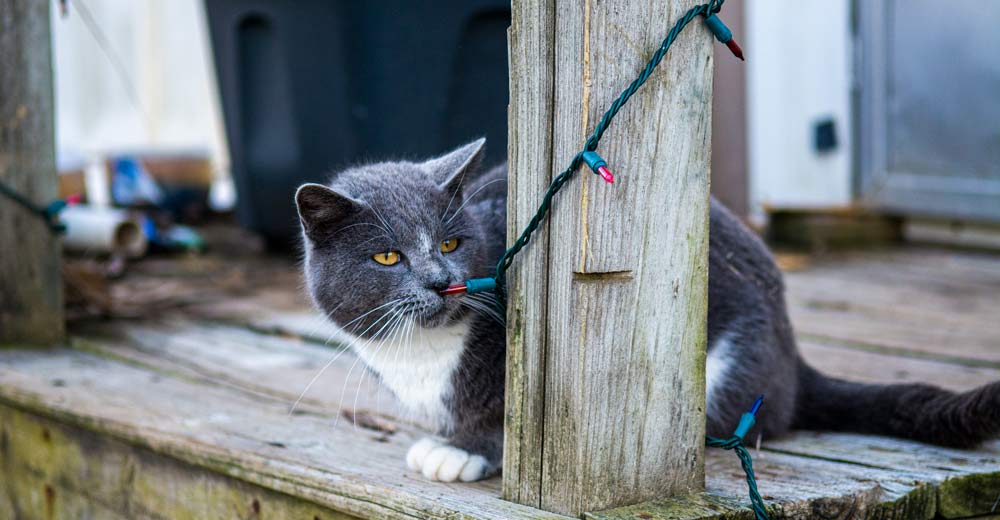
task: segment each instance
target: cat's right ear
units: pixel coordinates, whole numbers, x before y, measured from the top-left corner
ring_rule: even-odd
[[[295,199],[302,228],[310,239],[315,240],[328,236],[340,222],[350,215],[360,210],[363,203],[346,195],[321,184],[309,183],[299,187],[295,195]]]
[[[480,138],[455,149],[442,156],[424,162],[422,166],[432,177],[442,190],[453,196],[458,194],[458,200],[461,200],[461,188],[467,175],[477,170],[483,161],[486,138]]]

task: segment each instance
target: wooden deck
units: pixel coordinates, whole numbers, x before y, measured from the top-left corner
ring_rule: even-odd
[[[379,390],[352,355],[326,343],[328,330],[303,300],[294,264],[288,261],[211,257],[139,263],[113,290],[112,320],[79,319],[72,327],[72,345],[57,349],[0,348],[0,518],[44,518],[554,518],[558,516],[500,500],[499,478],[471,485],[430,483],[406,469],[402,458],[409,444],[423,434],[421,426],[403,417],[387,392]],[[787,257],[790,308],[804,355],[827,372],[853,380],[887,382],[922,381],[960,390],[1000,378],[1000,256],[929,249],[904,249],[805,261]],[[777,518],[962,518],[1000,512],[1000,441],[969,452],[883,438],[839,434],[801,433],[785,439],[767,440],[753,454],[761,491]],[[585,515],[589,518],[750,518],[742,472],[733,453],[710,450],[707,456],[707,493]],[[337,357],[291,415],[290,406],[316,372]],[[357,410],[357,422],[339,411]]]

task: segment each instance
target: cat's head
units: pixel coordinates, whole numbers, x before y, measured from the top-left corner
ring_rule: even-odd
[[[477,218],[464,209],[464,186],[480,167],[485,139],[479,139],[442,156],[422,162],[383,162],[351,168],[336,175],[330,185],[308,184],[299,187],[295,197],[304,237],[306,282],[314,303],[337,325],[354,335],[370,338],[384,336],[399,316],[406,316],[424,328],[448,325],[462,319],[466,310],[455,297],[443,297],[438,292],[447,286],[484,273],[486,244]]]

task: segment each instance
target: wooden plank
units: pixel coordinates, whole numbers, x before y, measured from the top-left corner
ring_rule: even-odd
[[[266,335],[228,324],[196,322],[181,317],[157,322],[117,322],[97,324],[74,331],[86,337],[73,337],[73,345],[79,349],[193,380],[212,382],[285,402],[290,407],[302,396],[296,409],[326,413],[336,416],[342,410],[348,412],[355,410],[378,417],[395,417],[400,415],[401,409],[389,390],[384,390],[352,351],[320,345],[285,335]]]
[[[311,503],[304,499],[277,492],[195,466],[181,463],[174,459],[79,427],[72,426],[0,405],[0,466],[4,475],[0,482],[0,512],[6,518],[30,519],[73,518],[96,518],[114,520],[145,518],[247,518],[335,520],[355,518]]]
[[[996,254],[918,249],[875,251],[843,256],[836,255],[813,264],[809,270],[790,274],[788,278],[820,276],[855,282],[868,282],[899,290],[911,289],[924,292],[925,296],[931,298],[943,298],[961,302],[971,300],[976,302],[993,297],[1000,286],[1000,263]],[[935,308],[920,301],[911,301],[911,305],[928,309]]]
[[[538,505],[542,503],[539,477],[542,473],[543,421],[545,400],[547,309],[547,276],[550,220],[545,220],[540,226],[528,252],[521,255],[508,272],[507,289],[509,294],[507,310],[507,369],[505,387],[505,433],[502,476],[504,498],[518,503]],[[508,35],[510,83],[510,97],[508,115],[508,187],[507,232],[508,244],[512,244],[533,217],[551,180],[554,165],[552,151],[552,127],[554,118],[555,0],[513,0],[511,24]]]
[[[921,266],[912,266],[910,255],[900,255],[888,261],[864,257],[844,262],[826,261],[811,265],[809,269],[788,274],[789,290],[793,293],[801,291],[811,297],[843,297],[862,293],[865,301],[873,305],[900,305],[910,310],[928,313],[955,314],[955,318],[972,319],[988,316],[989,306],[996,300],[996,290],[1000,285],[1000,274],[978,269],[971,265],[942,265],[928,269]],[[1000,258],[994,258],[995,262],[1000,263]]]
[[[988,443],[976,450],[960,450],[883,437],[827,433],[802,433],[790,438],[767,442],[766,450],[851,463],[861,466],[879,468],[911,475],[920,481],[935,485],[937,489],[938,514],[946,518],[960,518],[994,513],[1000,494],[1000,440]]]
[[[813,308],[826,308],[868,314],[875,313],[881,320],[898,318],[923,321],[927,325],[940,324],[946,326],[995,327],[994,306],[998,297],[993,294],[979,294],[964,292],[958,288],[946,290],[922,287],[911,282],[886,284],[884,280],[865,280],[843,275],[807,272],[788,275],[788,300],[791,305]]]
[[[974,451],[949,449],[894,439],[860,435],[800,432],[783,439],[765,443],[764,451],[754,451],[754,463],[760,490],[768,504],[772,518],[885,518],[928,519],[936,517],[958,518],[990,514],[1000,491],[1000,441]],[[707,455],[707,493],[661,500],[585,515],[594,519],[636,519],[754,518],[747,503],[739,466],[732,464],[733,455],[712,450]]]
[[[949,272],[947,278],[951,278],[953,274],[969,273],[971,280],[984,276],[995,278],[1000,275],[1000,266],[997,262],[997,253],[993,252],[965,250],[961,249],[926,247],[909,247],[873,251],[865,254],[862,258],[879,261],[879,265],[886,266],[898,265],[910,269],[923,268],[925,273],[932,277],[936,274],[940,275],[943,271]]]
[[[932,358],[973,366],[1000,367],[1000,323],[995,317],[1000,298],[1000,262],[995,255],[930,251],[920,249],[914,251],[866,253],[819,264],[787,275],[789,310],[794,326],[801,337],[841,343],[869,350],[881,350],[895,354]]]
[[[0,74],[0,182],[31,200],[34,204],[45,206],[57,196],[57,178],[55,158],[54,100],[53,96],[49,3],[29,0],[0,0],[0,70],[5,72]],[[61,251],[57,237],[50,232],[45,222],[4,195],[0,195],[0,261],[0,344],[17,342],[37,344],[56,343],[64,337],[63,303],[61,269]]]
[[[799,349],[806,361],[824,373],[836,377],[858,382],[880,384],[905,383],[922,383],[935,385],[954,391],[966,391],[981,385],[1000,380],[1000,369],[996,368],[967,366],[932,360],[910,358],[880,353],[862,351],[835,344],[824,344],[812,341],[799,341]]]
[[[205,324],[179,320],[162,324],[122,323],[101,327],[89,333],[87,342],[94,351],[146,365],[165,373],[203,378],[247,391],[254,395],[262,393],[286,404],[297,396],[305,379],[330,358],[330,349],[283,337],[269,337],[227,325]],[[1000,371],[992,369],[975,369],[920,360],[897,359],[892,357],[806,343],[801,347],[807,359],[834,375],[865,382],[891,382],[926,381],[960,390],[997,378]],[[742,480],[733,454],[712,450],[709,455],[709,488],[721,495],[731,497],[728,502],[737,512],[742,511]],[[345,353],[330,367],[327,384],[305,403],[333,416],[345,403],[338,396],[349,386],[341,383],[350,373],[350,353]],[[863,482],[870,486],[871,473],[860,476],[841,470],[824,469],[823,474],[830,478],[805,488],[815,496],[819,489],[828,494],[835,490],[844,494],[838,498],[845,507],[859,496],[884,499],[872,494],[870,488],[843,487]],[[802,491],[801,477],[795,476],[802,463],[792,459],[776,473],[769,473],[767,487],[780,490],[794,484],[796,490]],[[376,400],[377,392],[370,383],[360,402],[364,408],[368,399],[391,420],[392,407],[379,407]],[[668,505],[676,516],[683,510],[684,500],[658,503],[657,510],[663,511]],[[784,490],[782,509],[787,512],[797,503],[795,494]],[[915,465],[904,469],[909,472],[923,472],[922,468]],[[757,459],[773,459],[772,453],[757,454]],[[770,471],[771,466],[759,464],[758,471]],[[352,392],[348,391],[347,409],[351,407]],[[885,374],[887,365],[897,371]],[[966,472],[983,469],[966,467]],[[945,463],[954,465],[950,458]]]
[[[197,383],[79,352],[58,350],[47,353],[10,350],[0,353],[0,420],[7,450],[0,450],[3,462],[35,476],[17,485],[19,500],[42,499],[26,490],[52,485],[58,506],[84,511],[94,502],[124,517],[131,517],[128,507],[148,506],[153,512],[173,507],[176,497],[186,497],[185,509],[211,511],[244,510],[258,496],[261,509],[276,515],[285,508],[291,512],[323,508],[361,517],[400,518],[553,518],[557,516],[500,500],[498,479],[459,486],[429,482],[407,471],[401,461],[409,442],[423,433],[403,425],[396,434],[385,436],[351,428],[330,429],[331,416],[314,413],[288,416],[285,404],[205,383]],[[898,518],[928,518],[902,514],[899,503],[915,508],[933,507],[933,497],[912,474],[780,453],[754,453],[761,489],[778,517],[802,517],[818,509],[840,518],[858,510],[874,517],[874,510],[900,513]],[[707,456],[707,487],[716,503],[725,503],[741,514],[747,514],[743,475],[734,454],[714,449]],[[680,514],[688,510],[674,508],[671,518],[695,518]],[[194,517],[224,517],[228,515],[207,514]],[[18,507],[30,507],[35,502],[21,502]]]
[[[929,519],[934,517],[936,506],[936,487],[916,479],[910,473],[841,463],[781,453],[754,451],[754,464],[760,491],[768,505],[770,516],[775,519],[784,518]],[[706,455],[707,493],[669,498],[606,511],[587,513],[584,518],[596,520],[687,520],[717,518],[753,520],[754,514],[750,511],[744,475],[734,454],[711,449]]]
[[[153,386],[147,390],[166,402],[147,397],[129,406],[159,420],[195,421],[194,417],[261,406],[273,411],[245,420],[242,426],[214,432],[220,442],[201,431],[196,439],[180,442],[129,417],[120,421],[107,415],[121,406],[111,395],[134,393],[141,385],[95,392],[88,386],[73,384],[77,392],[69,398],[59,392],[69,383],[60,374],[87,371],[85,364],[54,371],[42,365],[19,367],[53,388],[36,394],[28,408],[84,430],[143,446],[157,446],[156,453],[181,460],[186,468],[201,468],[237,482],[249,482],[310,501],[316,480],[338,479],[349,470],[327,467],[340,453],[317,457],[299,453],[289,460],[254,451],[269,438],[254,430],[255,421],[266,423],[285,421],[289,398],[300,390],[299,379],[334,352],[329,348],[286,336],[288,328],[278,318],[273,329],[281,337],[266,337],[241,326],[183,321],[160,324],[118,322],[111,329],[129,331],[113,340],[87,330],[88,350],[128,363],[151,379],[176,380],[199,389],[182,395]],[[764,494],[775,506],[775,517],[799,516],[927,518],[927,497],[937,501],[941,516],[955,518],[988,513],[1000,491],[990,470],[975,465],[977,460],[995,468],[995,453],[976,451],[927,455],[935,450],[922,445],[900,447],[894,439],[884,439],[886,446],[870,446],[827,439],[821,444],[806,434],[765,444],[764,452],[753,454]],[[859,351],[834,343],[801,342],[806,358],[835,375],[870,382],[925,381],[959,390],[993,378],[997,368],[961,366],[929,359],[900,358],[884,353]],[[701,518],[717,514],[732,518],[750,518],[738,463],[732,454],[711,449],[706,455],[707,493],[638,505],[627,511],[655,518]],[[892,255],[860,258],[846,265],[877,282],[894,260],[911,280],[897,288],[912,291],[892,306],[906,313],[908,299],[919,304],[921,293],[961,300],[961,296],[930,290],[919,282],[943,262],[961,271],[952,283],[952,270],[941,270],[936,284],[961,287],[976,278],[989,278],[990,262],[942,257],[935,262]],[[333,436],[329,430],[339,407],[347,367],[338,362],[323,389],[311,394],[301,416],[323,423],[322,427],[291,428],[283,435],[300,436],[303,441],[339,443],[343,422]],[[416,476],[393,474],[381,454],[364,454],[381,460],[370,470],[354,457],[356,475],[364,477],[371,471],[383,486],[401,488],[420,483]],[[310,311],[292,289],[281,287],[257,304],[255,313],[263,313],[269,304],[293,316],[308,316]],[[407,442],[421,432],[405,422],[393,436],[347,426],[356,435],[380,444],[399,443],[392,457],[401,457]],[[239,398],[212,398],[198,413],[176,414],[170,403],[204,393],[206,388]],[[495,479],[480,484],[495,500],[500,483]],[[372,505],[356,515],[398,515]],[[850,300],[831,283],[827,296],[836,301]],[[801,274],[836,271],[839,266],[821,264]],[[43,479],[27,480],[26,489],[44,489]],[[290,470],[291,484],[282,476],[285,465],[308,467]],[[461,516],[474,509],[449,506],[445,509]],[[56,485],[56,498],[76,496]],[[278,464],[260,476],[259,465]],[[0,381],[10,382],[10,374],[0,369]],[[0,512],[10,507],[0,493]],[[0,384],[0,396],[10,395],[9,388]],[[611,511],[587,515],[612,518]],[[114,510],[108,509],[99,516],[114,518]],[[417,494],[413,500],[423,500],[433,493]],[[935,324],[932,316],[920,326],[927,327]],[[396,505],[401,499],[390,493],[389,500]],[[363,444],[351,444],[352,451],[361,451]],[[16,392],[20,409],[25,394]],[[117,427],[109,435],[106,425],[110,422]],[[888,463],[880,458],[882,452],[890,453]],[[287,446],[281,450],[299,451],[299,446]],[[915,452],[925,456],[908,463]],[[845,452],[854,459],[830,455]],[[221,458],[214,455],[220,448],[227,454]],[[382,490],[372,485],[372,494]],[[867,443],[880,438],[865,437]]]
[[[0,351],[0,403],[143,448],[244,482],[304,499],[318,506],[361,517],[396,518],[559,518],[552,514],[500,500],[498,479],[460,486],[431,482],[407,470],[403,461],[406,450],[423,432],[403,425],[392,435],[334,423],[334,417],[316,413],[288,414],[287,401],[267,399],[204,382],[189,381],[80,352],[61,350],[39,352],[11,350]]]
[[[663,64],[622,111],[598,150],[619,176],[611,187],[585,169],[560,193],[551,216],[547,254],[531,246],[517,260],[529,262],[512,274],[509,382],[516,398],[508,401],[508,460],[519,465],[504,475],[506,496],[548,509],[573,513],[701,489],[704,422],[704,357],[707,273],[707,230],[712,68],[711,35],[697,20],[677,40]],[[620,4],[556,1],[543,3],[515,2],[511,37],[511,99],[526,103],[524,92],[538,88],[534,75],[555,72],[551,102],[542,90],[528,114],[512,109],[510,125],[516,136],[515,146],[546,138],[537,117],[551,116],[551,153],[533,145],[510,154],[542,154],[525,162],[536,168],[511,170],[518,181],[510,195],[513,201],[535,190],[573,158],[606,108],[642,68],[673,22],[695,3],[660,1]],[[510,212],[523,222],[529,209],[512,202]],[[547,306],[543,315],[527,314],[529,301]],[[546,326],[518,327],[518,313]],[[542,48],[540,58],[524,57]]]
[[[115,334],[115,340],[108,339],[107,326],[99,328],[101,335],[89,334],[87,343],[95,350],[147,365],[168,373],[181,372],[240,388],[252,393],[262,392],[287,403],[296,397],[307,378],[330,358],[330,349],[283,337],[270,337],[225,325],[196,323],[188,321],[173,321],[163,324],[120,323],[110,327]],[[833,375],[861,382],[927,382],[962,391],[1000,378],[1000,370],[963,367],[931,361],[907,359],[808,343],[800,346],[806,359]],[[331,367],[322,389],[316,388],[315,396],[304,402],[332,415],[345,405],[340,395],[354,386],[358,376],[356,371],[349,385],[341,384],[351,373],[351,353],[344,353]],[[730,454],[713,450],[710,454],[709,488],[718,493],[734,497],[733,504],[740,504],[742,484],[735,458]],[[376,398],[378,394],[370,379],[359,403],[392,418],[394,407],[380,406]],[[801,487],[801,477],[794,477],[797,461],[792,461],[776,475],[790,482],[775,481],[774,474],[769,475],[769,484],[778,489],[791,483]],[[858,488],[847,489],[823,480],[808,490],[843,491],[843,497],[856,495]],[[930,466],[954,465],[954,459],[949,456],[930,462]],[[902,468],[911,473],[922,473],[926,470],[917,464]],[[785,509],[792,506],[795,496],[785,491]],[[843,480],[843,474],[824,470],[824,475]],[[668,501],[676,515],[683,502]],[[352,407],[353,392],[347,391],[347,409]],[[984,471],[982,467],[967,467],[964,472]],[[847,483],[857,483],[853,476],[847,476]],[[866,482],[873,476],[865,474],[861,480]],[[772,458],[770,452],[756,458]]]
[[[803,340],[799,346],[808,362],[837,377],[870,383],[923,382],[961,391],[1000,379],[1000,344],[995,340],[1000,333],[994,313],[1000,297],[994,286],[1000,286],[1000,264],[995,256],[921,249],[870,253],[820,264],[788,275],[788,297],[793,321]],[[803,434],[765,444],[766,449],[912,473],[937,487],[939,516],[957,518],[990,513],[1000,493],[1000,444],[994,443],[976,451],[953,450],[900,440],[842,434]]]
[[[900,315],[888,316],[884,313],[871,315],[850,307],[801,306],[789,305],[789,314],[799,336],[811,339],[838,342],[864,349],[885,351],[900,355],[909,353],[971,366],[1000,367],[1000,336],[991,336],[989,332],[956,325],[948,326],[927,326],[930,322],[911,317],[907,319]]]

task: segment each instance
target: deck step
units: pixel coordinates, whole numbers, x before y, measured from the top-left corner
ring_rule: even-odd
[[[225,497],[233,512],[245,510],[256,499],[260,507],[328,511],[364,517],[397,518],[538,518],[552,515],[500,500],[498,478],[469,486],[427,482],[404,467],[402,458],[409,444],[425,433],[419,425],[393,419],[388,395],[380,411],[394,426],[392,433],[357,427],[339,416],[339,409],[354,406],[341,402],[355,360],[348,352],[340,355],[329,370],[330,381],[320,383],[299,411],[289,416],[290,404],[314,372],[339,351],[286,337],[263,334],[231,325],[182,321],[120,322],[91,329],[75,350],[0,350],[0,402],[8,454],[19,454],[6,466],[31,477],[29,481],[56,489],[56,500],[89,501],[128,517],[131,507],[171,507],[186,487],[209,480],[220,495],[203,494],[206,501]],[[966,489],[955,484],[971,474],[988,474],[994,486],[1000,486],[1000,457],[1000,445],[974,452],[959,452],[893,440],[845,435],[801,435],[768,444],[754,456],[762,493],[780,515],[801,515],[820,504],[829,512],[858,510],[868,513],[908,510],[936,511],[936,496],[948,487]],[[707,495],[685,500],[726,505],[717,512],[746,516],[745,482],[734,455],[710,449],[707,458]],[[121,478],[146,479],[148,486],[86,491],[86,482],[73,479],[99,470]],[[364,383],[357,402],[367,410],[376,408],[377,388]],[[166,472],[191,474],[168,486],[153,486]],[[680,509],[679,498],[656,506]],[[697,507],[683,510],[700,516],[709,510]],[[594,513],[594,518],[613,518],[618,512]],[[50,453],[59,453],[63,463],[53,464]],[[974,505],[973,512],[988,513],[986,505]],[[183,506],[212,510],[208,503]],[[920,452],[910,463],[905,453]],[[347,389],[348,399],[354,399],[354,388]]]
[[[403,457],[411,442],[428,433],[419,419],[403,415],[393,398],[364,371],[351,352],[330,341],[330,330],[309,308],[294,281],[294,266],[267,265],[282,281],[233,295],[208,287],[203,274],[187,287],[183,272],[171,273],[174,290],[195,295],[192,303],[145,319],[113,320],[75,326],[71,349],[0,349],[0,512],[12,517],[113,518],[159,517],[226,518],[564,518],[500,499],[500,479],[461,485],[429,482],[405,468]],[[926,382],[959,391],[1000,379],[1000,322],[994,318],[1000,299],[1000,264],[995,256],[919,250],[866,253],[813,264],[788,276],[789,305],[805,359],[831,375],[861,382]],[[1000,441],[967,452],[872,436],[802,432],[752,450],[759,486],[775,518],[961,518],[995,514],[1000,496]],[[707,450],[705,493],[583,515],[595,519],[664,519],[751,518],[743,473],[733,453]],[[291,415],[290,408],[314,375],[330,364]],[[353,424],[342,412],[358,412],[361,426]],[[157,287],[156,279],[138,280],[138,287]]]

